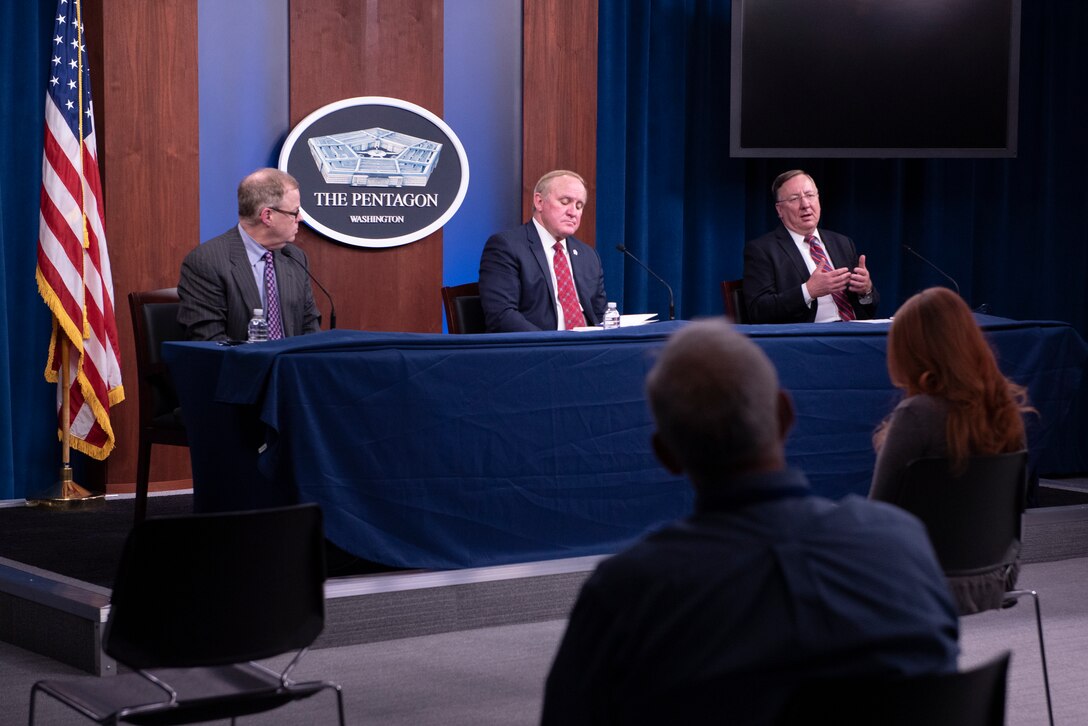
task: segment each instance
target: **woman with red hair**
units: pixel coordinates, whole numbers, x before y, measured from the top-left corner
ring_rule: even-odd
[[[1007,379],[999,370],[993,353],[964,300],[947,288],[933,287],[909,298],[894,316],[888,338],[887,366],[892,383],[904,392],[904,398],[873,434],[877,457],[869,498],[896,503],[902,474],[909,462],[922,457],[948,457],[954,470],[964,470],[968,457],[1017,451],[1026,447],[1023,413],[1029,410],[1025,389]],[[986,578],[972,578],[972,582],[950,582],[962,611],[973,612],[980,601],[998,597],[1015,583],[1018,566],[1008,572]],[[1018,542],[1008,561],[1018,559]]]

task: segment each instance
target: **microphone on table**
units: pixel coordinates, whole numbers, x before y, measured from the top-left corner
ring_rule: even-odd
[[[956,293],[962,297],[958,283],[953,278],[932,262],[911,248],[911,247],[903,243],[902,247],[913,255],[927,264],[953,284]],[[990,308],[989,304],[985,302],[974,308],[974,312],[982,314],[990,314]]]
[[[960,295],[960,288],[955,279],[954,279],[938,266],[906,244],[902,244],[903,249],[904,249],[928,265],[949,281],[954,287],[956,293]]]
[[[294,257],[290,247],[285,247],[280,251],[284,257],[291,260],[305,271],[311,281],[318,286],[328,299],[330,304],[330,314],[329,321],[331,330],[336,329],[336,317],[334,301],[330,293],[310,272],[307,265],[301,260]]]
[[[619,252],[623,253],[632,259],[642,267],[652,276],[664,285],[668,292],[669,296],[669,321],[675,320],[675,307],[673,291],[667,282],[632,253],[622,244],[617,244],[616,248]]]

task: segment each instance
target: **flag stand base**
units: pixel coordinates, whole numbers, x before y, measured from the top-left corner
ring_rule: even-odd
[[[74,482],[72,470],[70,464],[63,464],[60,470],[59,476],[48,493],[41,497],[26,500],[27,506],[39,506],[50,508],[64,509],[93,506],[104,503],[106,495],[93,493]]]

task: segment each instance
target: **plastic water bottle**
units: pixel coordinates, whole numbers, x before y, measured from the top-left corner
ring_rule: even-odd
[[[620,327],[620,314],[617,308],[617,303],[613,302],[608,302],[606,312],[605,310],[603,321],[603,329],[612,329]]]
[[[253,309],[253,316],[248,325],[247,342],[251,343],[265,341],[269,340],[269,328],[264,314],[264,310],[260,308]]]

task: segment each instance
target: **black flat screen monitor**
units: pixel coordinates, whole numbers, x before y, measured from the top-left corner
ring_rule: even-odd
[[[1012,157],[1016,156],[1019,61],[1020,0],[732,0],[730,150],[734,157]]]

